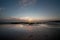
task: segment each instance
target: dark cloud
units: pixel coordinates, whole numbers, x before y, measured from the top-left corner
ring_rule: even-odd
[[[20,0],[19,3],[19,4],[21,7],[25,7],[29,6],[34,5],[36,4],[37,0]]]

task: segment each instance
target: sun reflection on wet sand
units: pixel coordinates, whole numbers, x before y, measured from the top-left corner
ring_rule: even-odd
[[[42,30],[49,27],[48,26],[47,24],[35,24],[31,25],[27,24],[10,24],[8,25],[2,25],[2,27],[10,29],[12,29],[17,30],[15,29],[20,30],[24,30],[32,32],[32,31],[37,30]]]
[[[19,24],[14,27],[19,28],[20,28],[24,30],[31,31],[33,30],[33,26],[26,24],[28,25]]]

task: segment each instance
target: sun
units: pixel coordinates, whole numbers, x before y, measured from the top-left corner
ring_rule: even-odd
[[[22,18],[29,22],[32,22],[33,20],[33,18],[29,17],[24,17]]]
[[[33,18],[29,17],[25,17],[25,18],[28,22],[32,22],[33,20]]]
[[[38,18],[30,17],[21,17],[20,19],[24,20],[25,22],[29,22],[29,23],[37,21],[39,21],[39,19]]]

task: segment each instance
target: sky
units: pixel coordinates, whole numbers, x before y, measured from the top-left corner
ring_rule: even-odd
[[[60,0],[0,0],[0,18],[14,17],[18,18],[23,17],[30,17],[44,19],[52,19],[57,18],[55,19],[60,19]]]

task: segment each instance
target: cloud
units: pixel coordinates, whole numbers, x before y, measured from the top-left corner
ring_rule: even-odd
[[[5,10],[5,8],[0,8],[0,17],[2,17]]]
[[[2,9],[3,8],[0,8],[0,12]]]
[[[0,8],[0,13],[3,13],[5,9],[6,8]]]
[[[0,8],[0,11],[6,9],[4,8]]]
[[[29,6],[34,5],[36,4],[37,0],[19,0],[19,4],[21,7],[25,7]]]

